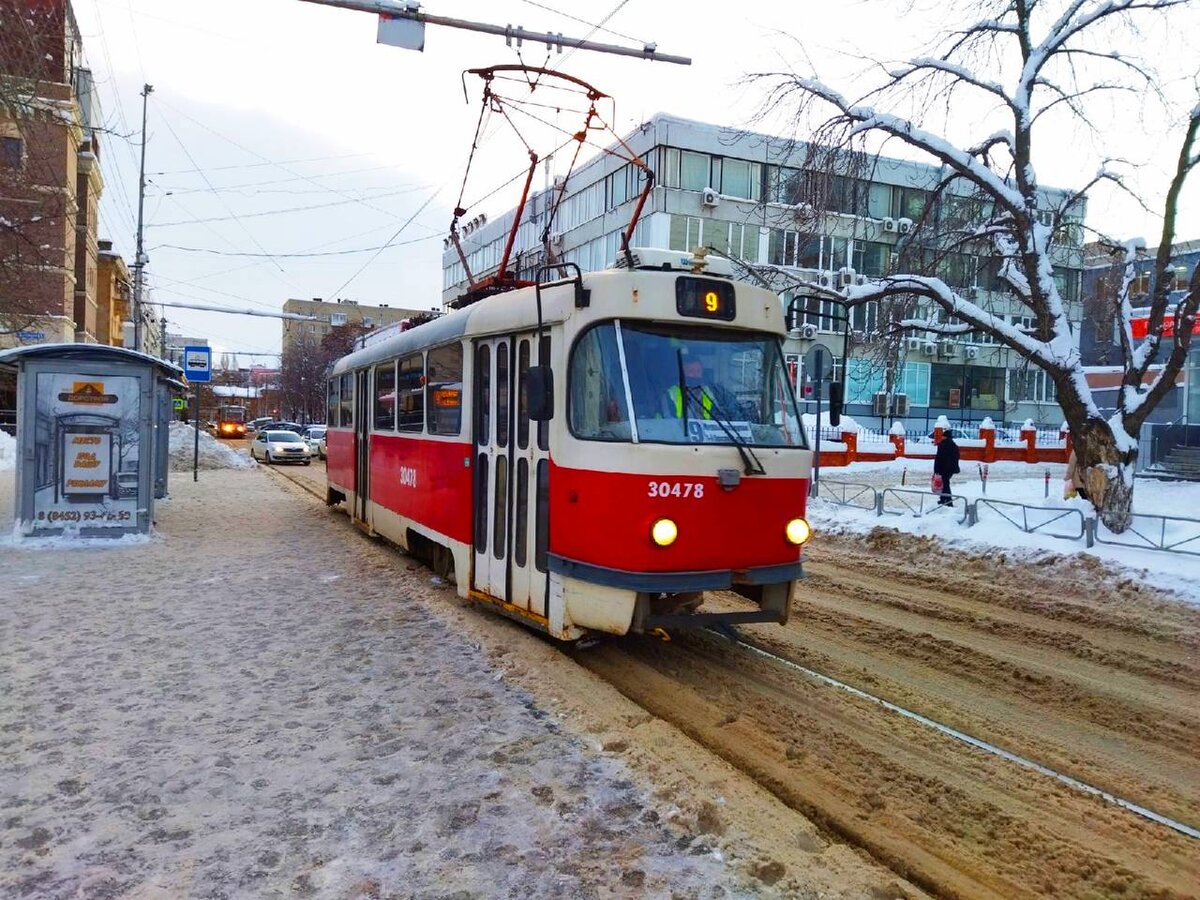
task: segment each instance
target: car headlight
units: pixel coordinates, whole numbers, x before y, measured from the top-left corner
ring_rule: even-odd
[[[808,541],[811,535],[811,528],[805,519],[801,518],[794,518],[787,523],[785,527],[785,535],[788,541],[798,546],[803,544]]]
[[[658,545],[664,547],[668,546],[674,543],[678,535],[678,530],[675,522],[668,518],[660,518],[654,522],[651,528],[651,536],[653,541]]]

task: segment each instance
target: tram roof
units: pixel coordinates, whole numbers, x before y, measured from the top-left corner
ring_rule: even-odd
[[[468,334],[482,335],[531,330],[537,327],[537,307],[534,287],[526,287],[494,295],[344,356],[334,364],[331,374],[335,376],[459,339]],[[541,284],[543,322],[549,324],[565,321],[574,311],[574,279]],[[673,270],[644,270],[609,269],[583,274],[583,287],[594,289],[608,282],[644,282],[648,279],[673,278],[690,273]],[[739,290],[770,292],[749,282],[734,281]],[[731,327],[739,327],[733,323],[722,323]]]

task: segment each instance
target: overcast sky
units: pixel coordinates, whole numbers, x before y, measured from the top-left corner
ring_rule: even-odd
[[[111,133],[103,138],[101,159],[105,180],[100,234],[133,261],[142,83],[151,82],[147,152],[146,244],[153,297],[241,308],[278,309],[287,297],[343,298],[417,308],[440,307],[442,241],[458,194],[478,112],[479,84],[468,82],[471,103],[465,102],[460,74],[466,68],[518,61],[503,38],[429,27],[423,54],[376,45],[374,16],[289,0],[72,0]],[[937,26],[946,27],[948,2],[739,1],[735,3],[587,0],[432,0],[421,7],[429,13],[583,36],[600,20],[613,13],[593,39],[615,43],[656,42],[660,52],[693,57],[690,68],[576,51],[562,68],[616,97],[617,130],[623,133],[659,111],[725,125],[750,126],[762,98],[762,88],[744,84],[746,73],[787,70],[820,76],[851,94],[861,82],[865,59],[902,60],[924,52]],[[1039,136],[1036,168],[1043,184],[1073,188],[1091,177],[1103,156],[1126,158],[1139,188],[1152,200],[1160,199],[1180,134],[1152,108],[1117,104],[1099,115],[1100,139],[1055,120]],[[1162,72],[1179,114],[1195,102],[1200,3],[1171,22],[1145,19],[1138,41],[1121,40],[1125,53],[1143,52]],[[171,330],[201,336],[228,352],[279,352],[280,320],[166,308]],[[1162,224],[1114,189],[1096,189],[1089,197],[1089,225],[1117,237],[1144,235],[1152,245]],[[523,153],[497,135],[479,152],[466,200],[482,196],[523,168]],[[1185,195],[1178,229],[1181,239],[1200,238],[1200,178]],[[982,138],[992,127],[982,115],[958,120],[959,129]],[[512,198],[502,194],[476,210],[494,215],[510,207]],[[545,46],[525,45],[522,56],[530,65],[546,63]],[[547,147],[559,137],[545,129],[529,136]],[[294,255],[354,251],[319,257]]]

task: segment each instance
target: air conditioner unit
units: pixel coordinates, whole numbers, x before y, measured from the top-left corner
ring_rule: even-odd
[[[916,352],[920,351],[923,343],[922,339],[918,337],[909,337],[907,340],[907,348],[909,351]]]
[[[832,287],[833,281],[831,273],[823,273],[818,276],[817,283],[823,287]]]
[[[711,188],[705,188],[702,192],[702,205],[706,207],[717,207],[720,202],[720,198],[718,192]]]
[[[913,230],[914,224],[912,220],[907,218],[902,218],[898,220],[897,227],[898,232],[903,235],[908,234]]]
[[[900,393],[893,396],[893,415],[897,417],[906,417],[909,413],[909,399],[907,394]]]
[[[969,346],[964,349],[964,357],[971,360],[976,359],[979,354],[979,348],[974,346]]]
[[[857,285],[864,285],[868,282],[866,276],[862,275],[856,275],[854,278],[854,283]]]
[[[838,280],[839,286],[844,287],[849,286],[855,283],[855,272],[851,269],[841,269],[838,274]]]
[[[818,331],[817,326],[810,324],[804,324],[801,328],[801,334],[804,339],[811,340],[815,339]]]
[[[925,341],[923,345],[923,352],[927,355],[932,356],[937,354],[937,344],[932,341]]]
[[[944,357],[953,357],[957,355],[958,346],[956,342],[949,340],[942,340],[940,346],[941,352]]]
[[[880,392],[873,395],[872,414],[876,416],[883,417],[888,415],[888,395],[884,392]]]
[[[883,220],[883,230],[886,232],[897,232],[897,221],[890,217],[885,217]]]

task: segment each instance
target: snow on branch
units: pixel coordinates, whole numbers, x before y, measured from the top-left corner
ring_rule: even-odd
[[[854,124],[847,138],[871,131],[879,131],[893,136],[914,147],[922,150],[937,158],[963,177],[985,191],[1015,215],[1021,215],[1025,207],[1024,197],[1003,179],[968,152],[952,144],[944,138],[918,127],[910,120],[865,106],[850,103],[839,93],[824,83],[814,79],[794,77],[790,81],[796,89],[831,104],[848,120]]]

